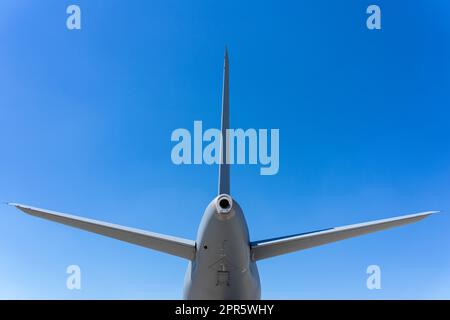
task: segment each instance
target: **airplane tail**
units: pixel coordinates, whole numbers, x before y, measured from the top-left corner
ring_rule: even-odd
[[[220,149],[221,159],[219,166],[219,183],[218,194],[230,194],[230,176],[229,153],[229,142],[227,136],[227,130],[230,126],[229,103],[229,65],[227,48],[225,48],[224,63],[223,85],[222,100],[221,130],[221,136],[222,136]]]

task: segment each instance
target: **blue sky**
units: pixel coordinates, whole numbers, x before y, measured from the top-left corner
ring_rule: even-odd
[[[27,204],[167,234],[194,239],[203,210],[217,192],[217,167],[204,165],[176,166],[171,162],[171,132],[177,128],[192,128],[194,120],[202,120],[205,127],[219,127],[223,49],[226,43],[230,51],[232,127],[239,128],[280,128],[280,172],[274,176],[259,176],[259,166],[233,166],[232,171],[232,193],[245,211],[252,241],[267,238],[428,210],[440,210],[444,212],[412,225],[259,262],[263,298],[288,299],[328,298],[347,299],[450,298],[450,222],[449,209],[450,171],[449,124],[450,114],[450,9],[448,1],[249,1],[110,1],[10,1],[0,2],[0,200]],[[105,298],[181,299],[185,260],[28,216],[7,205],[0,207],[0,298],[76,299]],[[378,4],[382,12],[382,30],[370,32],[365,25],[367,5]],[[71,4],[81,5],[83,30],[69,31],[66,27],[66,9]],[[66,266],[77,263],[82,269],[82,290],[66,289]],[[382,267],[382,290],[366,289],[366,268],[373,263]]]

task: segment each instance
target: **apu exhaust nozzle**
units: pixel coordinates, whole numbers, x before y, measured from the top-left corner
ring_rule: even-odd
[[[226,194],[222,194],[220,195],[219,195],[216,201],[216,204],[217,212],[222,215],[226,215],[229,214],[232,208],[233,204],[232,198],[228,195]]]

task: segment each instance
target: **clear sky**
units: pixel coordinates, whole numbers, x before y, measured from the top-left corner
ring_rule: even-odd
[[[232,194],[245,210],[252,240],[256,240],[429,210],[444,211],[419,223],[259,262],[263,298],[360,298],[364,299],[427,298],[450,298],[450,130],[450,6],[447,0],[393,1],[170,1],[9,0],[0,2],[0,200],[17,202],[186,238],[194,239],[203,210],[217,192],[217,166],[197,165],[175,166],[171,161],[171,132],[178,127],[192,129],[194,120],[202,120],[206,128],[219,127],[223,49],[227,43],[230,55],[232,128],[280,128],[280,172],[275,176],[260,176],[258,166],[233,166],[232,171]],[[13,207],[0,206],[0,298],[52,298],[75,299],[104,298],[181,298],[186,260],[25,215]],[[382,30],[369,31],[366,27],[366,7],[374,2],[382,8]],[[69,31],[66,27],[66,8],[71,4],[81,5],[82,30]],[[82,290],[66,289],[66,267],[73,264],[82,267]],[[366,267],[373,264],[380,265],[382,290],[366,289]]]

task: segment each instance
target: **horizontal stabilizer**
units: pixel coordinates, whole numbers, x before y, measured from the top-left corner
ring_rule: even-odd
[[[345,239],[387,229],[418,221],[423,219],[433,213],[439,212],[437,211],[426,212],[386,219],[334,228],[277,238],[253,242],[250,243],[251,247],[252,260],[259,260],[284,254],[306,249]]]
[[[70,226],[88,231],[137,245],[163,252],[190,260],[194,259],[195,253],[195,241],[169,236],[113,224],[94,220],[71,215],[14,203],[9,204],[28,214]]]

